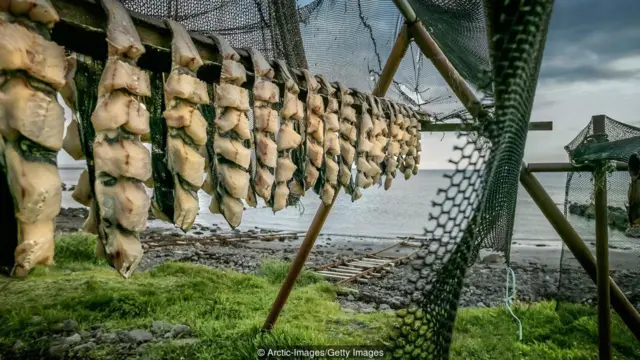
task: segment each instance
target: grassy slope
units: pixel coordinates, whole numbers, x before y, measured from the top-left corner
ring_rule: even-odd
[[[50,327],[66,319],[75,319],[85,330],[95,323],[103,323],[111,329],[149,328],[153,319],[190,325],[201,342],[197,345],[186,348],[163,346],[151,348],[151,355],[161,355],[165,358],[254,359],[258,348],[278,347],[303,344],[380,344],[390,330],[395,317],[383,314],[361,314],[343,313],[335,301],[335,287],[306,273],[301,277],[284,310],[276,328],[271,334],[262,336],[259,331],[287,269],[287,264],[271,263],[264,266],[258,276],[244,275],[187,264],[164,264],[151,271],[136,275],[129,281],[122,280],[110,268],[93,259],[93,238],[75,235],[57,240],[56,266],[49,269],[37,269],[28,280],[13,283],[3,291],[0,303],[0,346],[10,347],[18,338],[28,343],[45,335]],[[565,305],[557,313],[552,302],[520,307],[516,311],[524,326],[524,341],[517,342],[517,323],[502,309],[466,309],[459,312],[452,350],[452,359],[595,359],[596,314],[593,309],[577,305]],[[640,343],[630,335],[616,316],[614,323],[615,354],[621,359],[636,359],[640,357]],[[111,352],[109,348],[100,346],[92,350],[95,357]],[[44,323],[32,323],[33,316],[42,316]],[[67,268],[77,272],[66,275]]]

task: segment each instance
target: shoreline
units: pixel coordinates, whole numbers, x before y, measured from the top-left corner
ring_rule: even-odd
[[[210,242],[204,245],[200,241],[222,234],[258,234],[274,230],[257,228],[249,231],[228,231],[217,225],[205,226],[196,224],[190,234],[185,234],[168,224],[162,225],[159,220],[150,220],[149,226],[141,235],[145,254],[137,271],[145,271],[167,261],[189,262],[224,269],[232,269],[242,273],[255,273],[262,262],[268,260],[291,262],[295,257],[302,238],[293,239],[251,240],[230,243]],[[511,247],[511,267],[516,275],[517,301],[532,302],[558,298],[558,281],[560,274],[561,245],[539,244],[523,244],[519,241]],[[340,293],[337,300],[346,311],[366,312],[396,309],[408,305],[408,299],[416,295],[410,294],[419,272],[410,263],[396,266],[388,275],[370,280],[367,284],[347,284],[351,290]],[[506,278],[506,264],[477,263],[468,269],[460,300],[460,307],[489,307],[504,306]],[[399,238],[378,238],[320,234],[305,266],[311,268],[328,264],[346,258],[378,251],[400,241]],[[640,257],[626,250],[611,249],[612,277],[636,307],[640,309]],[[571,302],[595,303],[596,296],[595,285],[575,262],[566,261],[562,272],[564,288],[561,295]],[[57,231],[61,233],[76,232],[82,226],[87,212],[87,208],[65,208],[57,218]],[[149,243],[177,239],[184,244],[149,248]],[[489,253],[481,251],[481,258]]]

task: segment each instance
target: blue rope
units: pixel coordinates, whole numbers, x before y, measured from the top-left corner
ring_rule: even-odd
[[[516,298],[516,279],[515,274],[511,267],[507,264],[506,268],[507,270],[506,283],[505,304],[507,311],[511,314],[513,318],[515,318],[519,325],[519,340],[522,341],[523,335],[523,329],[522,324],[520,320],[514,313],[511,308],[511,306]],[[512,283],[512,291],[510,295],[510,278]]]

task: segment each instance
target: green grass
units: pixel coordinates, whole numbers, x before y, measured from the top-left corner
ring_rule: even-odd
[[[67,319],[76,319],[82,329],[89,329],[92,324],[104,323],[108,329],[149,328],[153,320],[187,324],[201,341],[197,345],[183,348],[167,345],[152,346],[147,354],[155,358],[216,359],[253,359],[258,349],[310,344],[318,345],[359,344],[375,345],[383,342],[391,330],[394,317],[380,313],[370,314],[343,313],[336,301],[336,287],[305,271],[297,283],[274,331],[266,335],[260,335],[260,329],[288,269],[288,264],[268,261],[260,269],[256,277],[189,264],[167,263],[147,272],[134,275],[131,280],[123,280],[102,262],[96,261],[93,254],[95,238],[84,235],[64,236],[57,240],[55,265],[47,269],[36,269],[27,280],[13,282],[0,297],[0,349],[10,347],[19,339],[33,347],[42,346],[35,340],[47,334],[58,323]],[[516,312],[525,325],[523,342],[517,340],[517,324],[504,309],[466,309],[459,312],[451,353],[452,359],[595,359],[597,330],[595,310],[581,305],[566,305],[557,313],[552,302],[517,307]],[[640,343],[627,332],[618,318],[614,317],[614,353],[618,359],[638,359],[640,352]],[[113,354],[113,349],[101,345],[92,350],[91,356],[98,358]],[[34,316],[42,317],[43,322],[32,322]]]

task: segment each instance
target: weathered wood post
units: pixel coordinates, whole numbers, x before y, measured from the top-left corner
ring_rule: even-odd
[[[612,358],[611,339],[611,313],[610,309],[611,303],[609,287],[610,287],[609,268],[608,231],[607,184],[607,175],[604,162],[600,161],[593,172],[594,182],[596,246],[597,278],[598,319],[599,357],[600,360],[607,360]],[[606,134],[605,128],[606,118],[604,115],[592,116],[593,131],[594,135],[602,135]]]

